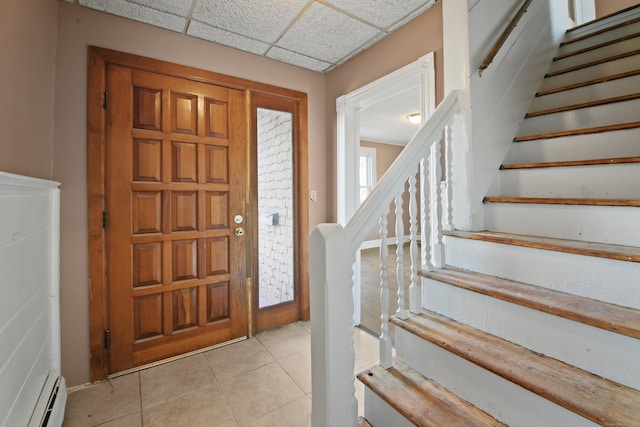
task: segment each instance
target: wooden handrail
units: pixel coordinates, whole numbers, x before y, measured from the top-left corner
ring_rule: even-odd
[[[522,17],[526,12],[533,0],[525,0],[525,1],[520,8],[509,24],[495,43],[478,68],[480,76],[481,76],[483,72],[493,61],[495,57],[504,44],[507,39]]]

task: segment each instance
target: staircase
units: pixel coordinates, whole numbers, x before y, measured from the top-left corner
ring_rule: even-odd
[[[396,353],[391,368],[374,367],[356,376],[365,386],[365,419],[360,424],[378,427],[429,426],[640,426],[640,8],[636,7],[568,31],[484,202],[485,232],[445,231],[446,266],[422,270],[422,313],[391,317],[396,329]]]

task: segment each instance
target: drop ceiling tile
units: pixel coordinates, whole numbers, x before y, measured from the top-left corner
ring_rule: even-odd
[[[263,56],[271,45],[253,40],[237,34],[231,33],[227,31],[207,25],[198,21],[192,20],[188,29],[187,34],[193,36],[238,49]]]
[[[192,16],[196,20],[206,23],[212,26],[268,43],[273,43],[305,6],[308,4],[309,0],[271,0],[267,1],[245,0],[228,1],[224,0],[198,0]]]
[[[167,12],[184,17],[188,16],[191,8],[192,0],[131,0],[132,2],[155,9]]]
[[[314,3],[303,15],[282,37],[278,42],[277,46],[317,59],[333,63],[337,62],[366,43],[371,38],[376,37],[379,32],[376,28],[354,19],[335,10],[319,3]]]
[[[266,56],[273,59],[308,69],[315,71],[323,72],[331,68],[332,64],[313,58],[283,49],[276,46],[269,51]]]
[[[430,0],[404,0],[400,1],[394,0],[328,0],[329,3],[376,26],[386,29],[407,15],[411,13],[426,3],[430,3]]]
[[[186,24],[186,19],[174,15],[122,0],[80,0],[79,4],[85,6],[149,24],[175,31],[182,32]]]

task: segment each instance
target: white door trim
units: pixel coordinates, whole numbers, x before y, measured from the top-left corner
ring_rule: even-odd
[[[434,53],[430,52],[409,64],[358,89],[337,98],[336,103],[337,115],[337,219],[339,224],[346,225],[354,214],[359,205],[358,178],[358,157],[360,141],[359,128],[359,114],[362,109],[389,98],[401,91],[414,86],[418,86],[420,93],[420,109],[422,123],[435,111],[435,76]],[[355,324],[360,324],[360,293],[359,256],[357,256],[354,278],[354,318]]]

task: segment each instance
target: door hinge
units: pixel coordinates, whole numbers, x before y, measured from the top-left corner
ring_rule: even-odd
[[[103,94],[103,108],[106,110],[108,107],[108,93],[106,90]]]
[[[102,222],[103,228],[107,228],[109,224],[109,217],[108,210],[103,210],[102,217]]]
[[[108,329],[107,328],[104,332],[104,347],[105,349],[109,349],[110,345],[110,330]]]

